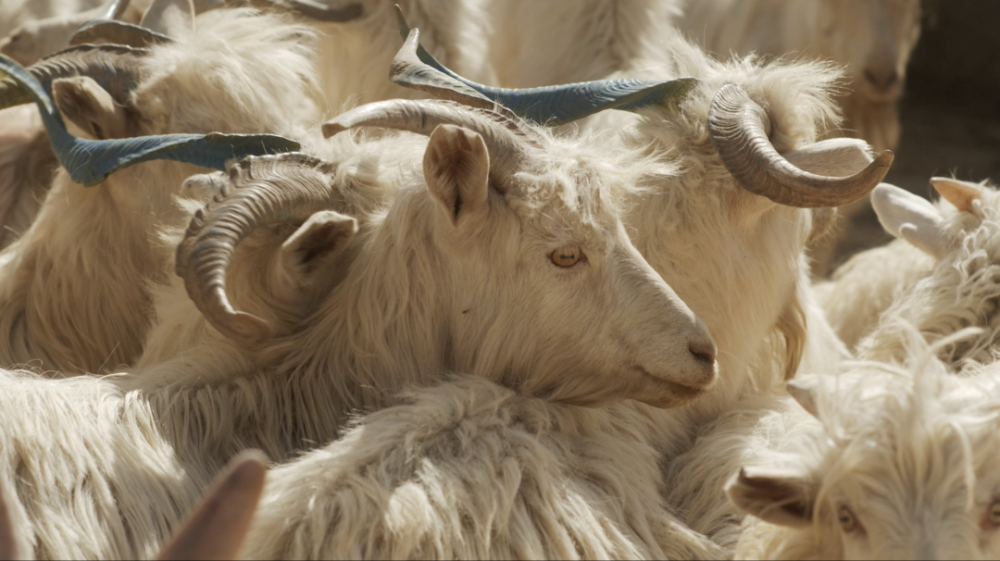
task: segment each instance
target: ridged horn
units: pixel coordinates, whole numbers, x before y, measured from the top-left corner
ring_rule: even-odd
[[[7,57],[0,56],[0,71],[6,72],[16,83],[24,87],[37,106],[57,159],[74,181],[88,187],[104,181],[111,173],[138,163],[155,160],[172,160],[224,171],[226,160],[248,156],[299,150],[300,145],[296,142],[274,135],[229,135],[217,133],[200,134],[176,134],[105,140],[80,139],[70,135],[43,86],[29,72]]]
[[[517,89],[496,88],[476,83],[457,74],[443,65],[421,46],[412,33],[397,4],[397,24],[406,42],[394,62],[390,80],[402,86],[429,92],[440,98],[448,99],[476,107],[484,107],[484,103],[495,102],[523,119],[547,126],[557,126],[575,121],[607,109],[632,111],[651,106],[671,107],[682,101],[699,82],[693,78],[681,78],[664,82],[627,79],[603,80],[537,88]]]
[[[360,18],[363,14],[363,9],[361,4],[357,2],[345,2],[341,7],[325,6],[311,0],[253,0],[250,4],[276,8],[293,12],[306,17],[323,22],[338,23],[348,22]]]
[[[230,182],[235,188],[224,188],[205,209],[196,213],[190,224],[184,239],[177,248],[175,273],[183,279],[189,296],[208,321],[224,335],[247,346],[258,345],[273,337],[275,329],[261,317],[233,310],[225,290],[227,272],[238,245],[259,226],[276,221],[304,220],[317,211],[331,209],[336,201],[331,200],[333,192],[330,186],[333,165],[300,153],[292,153],[278,156],[247,158],[229,167]]]
[[[125,103],[129,94],[138,85],[141,59],[149,54],[148,50],[136,49],[119,45],[84,45],[68,48],[48,56],[29,67],[28,72],[41,84],[45,91],[50,91],[53,80],[74,76],[87,76],[93,79],[120,103]],[[32,102],[32,98],[27,88],[10,78],[0,79],[0,109]]]
[[[497,189],[504,190],[509,184],[510,177],[520,169],[525,158],[525,147],[532,145],[528,138],[517,133],[518,125],[501,114],[467,107],[450,101],[428,100],[401,100],[397,99],[363,105],[340,115],[322,126],[324,136],[328,138],[346,130],[358,127],[380,127],[406,131],[429,136],[439,124],[449,124],[463,127],[482,135],[490,156],[490,176],[496,183]]]
[[[765,110],[753,101],[741,87],[731,84],[722,87],[714,97],[709,111],[708,128],[712,142],[727,169],[747,191],[767,198],[781,205],[803,208],[827,208],[845,205],[864,197],[885,177],[893,160],[893,152],[883,151],[864,170],[847,177],[828,177],[809,173],[794,166],[778,153],[769,140],[767,130],[770,120]]]

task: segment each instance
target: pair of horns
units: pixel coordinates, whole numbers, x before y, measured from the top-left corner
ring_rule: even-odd
[[[276,331],[267,321],[251,314],[234,310],[225,291],[227,270],[238,245],[258,227],[268,223],[293,219],[304,220],[319,210],[347,210],[332,208],[339,202],[333,198],[332,177],[333,165],[301,154],[285,154],[277,157],[251,158],[229,167],[230,180],[237,188],[223,190],[205,210],[197,212],[178,250],[176,261],[176,273],[184,280],[189,296],[210,323],[226,336],[247,346],[260,345],[272,337]],[[392,100],[365,105],[345,113],[323,125],[324,136],[328,137],[356,127],[381,127],[429,135],[441,124],[461,126],[477,133],[483,138],[490,156],[490,179],[497,190],[504,190],[517,170],[521,169],[532,145],[530,140],[518,135],[518,123],[488,111],[473,109],[447,101]]]
[[[235,559],[244,541],[263,491],[267,468],[267,457],[259,450],[249,450],[240,454],[229,463],[169,541],[160,551],[157,559]],[[20,549],[24,544],[19,541],[11,520],[9,507],[4,496],[0,492],[0,559],[18,559],[28,557]]]
[[[226,160],[248,156],[299,150],[299,143],[276,135],[232,135],[212,133],[206,135],[190,134],[177,134],[105,140],[92,140],[76,138],[69,134],[52,101],[40,82],[26,70],[9,58],[0,55],[0,71],[5,72],[15,83],[23,88],[38,107],[54,152],[61,166],[67,170],[74,181],[85,186],[95,185],[105,180],[111,173],[138,163],[155,160],[169,160],[193,164],[211,169],[224,170]]]
[[[188,27],[192,27],[195,14],[229,6],[251,5],[257,7],[283,10],[322,22],[348,22],[364,15],[360,3],[350,2],[338,7],[323,5],[310,0],[154,0],[139,25],[118,21],[127,9],[131,0],[110,0],[103,10],[93,19],[83,24],[69,41],[71,45],[101,41],[138,47],[149,47],[157,44],[173,42],[166,15],[171,12],[181,16]]]
[[[474,107],[497,103],[519,116],[539,124],[559,125],[571,122],[607,109],[634,111],[649,106],[669,107],[681,103],[699,82],[694,78],[685,78],[664,82],[648,82],[636,80],[607,80],[519,90],[488,87],[463,78],[439,63],[419,43],[417,30],[410,30],[397,7],[400,30],[406,41],[394,60],[390,78],[396,83]],[[714,98],[709,111],[708,128],[711,139],[725,167],[746,190],[783,205],[804,208],[829,208],[851,203],[866,195],[886,176],[893,159],[892,151],[884,151],[862,171],[847,177],[826,177],[804,171],[790,163],[775,150],[768,137],[771,122],[766,111],[751,99],[740,86],[729,84],[721,88]]]

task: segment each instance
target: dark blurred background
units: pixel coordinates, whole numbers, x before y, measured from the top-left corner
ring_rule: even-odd
[[[900,105],[901,139],[893,166],[885,181],[928,198],[935,198],[927,179],[933,176],[951,176],[972,181],[991,180],[994,185],[1000,185],[1000,0],[932,0],[926,3],[923,33],[910,61],[905,93]],[[833,267],[842,262],[855,252],[886,243],[891,239],[881,228],[870,207],[854,216],[848,233],[839,244]]]

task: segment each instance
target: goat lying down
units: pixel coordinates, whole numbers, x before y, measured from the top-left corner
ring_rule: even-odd
[[[882,184],[873,193],[873,205],[886,231],[899,238],[890,244],[858,255],[842,267],[831,284],[822,287],[820,294],[831,318],[850,340],[859,340],[855,347],[859,358],[897,362],[905,358],[906,333],[901,326],[914,325],[930,344],[969,326],[984,329],[978,336],[965,338],[953,344],[940,347],[940,360],[957,371],[968,361],[991,362],[996,355],[998,337],[996,316],[997,278],[1000,273],[1000,246],[996,242],[1000,228],[1000,195],[991,186],[943,178],[932,178],[931,183],[942,199],[935,204],[891,185]]]
[[[902,367],[862,361],[840,376],[813,376],[790,384],[789,390],[802,407],[791,404],[761,419],[744,468],[734,478],[726,491],[735,504],[753,516],[747,517],[735,556],[739,559],[992,559],[1000,557],[1000,480],[994,466],[1000,452],[1000,371],[996,363],[971,369],[962,377],[954,376],[932,355],[942,353],[938,348],[928,349],[921,336],[909,327],[911,356]]]
[[[372,216],[370,225],[355,234],[355,220],[330,209],[342,205],[330,179],[348,170],[298,154],[248,159],[230,169],[234,184],[196,218],[179,250],[178,267],[194,300],[210,322],[242,345],[259,346],[258,370],[199,380],[189,375],[143,387],[141,370],[117,376],[50,380],[11,371],[0,376],[0,414],[4,427],[0,474],[28,515],[27,531],[39,557],[151,555],[211,476],[238,450],[257,446],[279,462],[335,438],[353,411],[371,411],[390,405],[400,390],[438,383],[447,370],[472,372],[525,394],[571,403],[597,406],[633,397],[661,407],[679,405],[706,391],[715,380],[714,347],[705,328],[633,249],[617,214],[618,201],[642,162],[598,144],[556,140],[502,115],[446,103],[397,101],[360,107],[326,126],[329,132],[367,125],[398,128],[431,135],[424,147],[422,174],[406,175],[390,207]],[[277,227],[284,220],[303,221],[277,260],[302,272],[324,274],[324,257],[353,259],[337,284],[310,304],[311,313],[289,333],[264,317],[232,310],[227,294],[239,308],[252,301],[225,272],[240,269],[245,240],[252,250],[255,226]],[[410,137],[395,140],[404,153],[415,145]],[[383,166],[394,171],[400,162],[397,155]],[[67,535],[87,537],[67,544]],[[581,303],[605,303],[609,310]]]

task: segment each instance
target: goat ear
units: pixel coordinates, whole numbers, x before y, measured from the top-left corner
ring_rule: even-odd
[[[951,237],[946,230],[944,220],[938,208],[927,200],[897,187],[884,183],[877,186],[872,192],[872,205],[884,229],[893,236],[904,240],[939,260],[945,256],[952,242]]]
[[[264,487],[268,458],[256,449],[241,454],[231,461],[213,485],[160,553],[157,559],[235,559],[244,541]]]
[[[61,115],[79,130],[70,132],[79,132],[82,137],[98,140],[124,137],[126,129],[126,116],[123,108],[117,105],[111,95],[95,81],[88,77],[57,78],[52,84],[53,100]]]
[[[974,183],[939,177],[935,177],[930,180],[931,184],[941,197],[950,203],[962,212],[971,212],[972,208],[972,203],[976,200],[981,199],[983,192],[982,187]]]
[[[728,484],[725,491],[731,502],[740,509],[767,522],[778,525],[792,527],[804,527],[812,522],[814,496],[808,491],[810,487],[804,478],[791,474],[778,472],[770,473],[754,473],[746,468],[741,468],[740,472]]]
[[[815,143],[799,149],[782,154],[788,161],[801,169],[814,174],[835,177],[844,177],[852,175],[866,168],[873,160],[870,147],[864,140],[845,138],[836,138]]]
[[[195,10],[192,0],[154,0],[141,19],[140,26],[155,32],[175,39],[184,36],[194,29]]]
[[[315,270],[318,264],[340,255],[358,230],[357,222],[354,218],[331,211],[321,211],[314,214],[281,245],[281,262],[286,268],[307,274]]]
[[[467,129],[452,125],[440,125],[431,133],[423,162],[423,169],[428,188],[453,225],[466,222],[466,217],[471,217],[485,212],[488,204],[488,189],[489,157],[485,143],[480,135]]]

